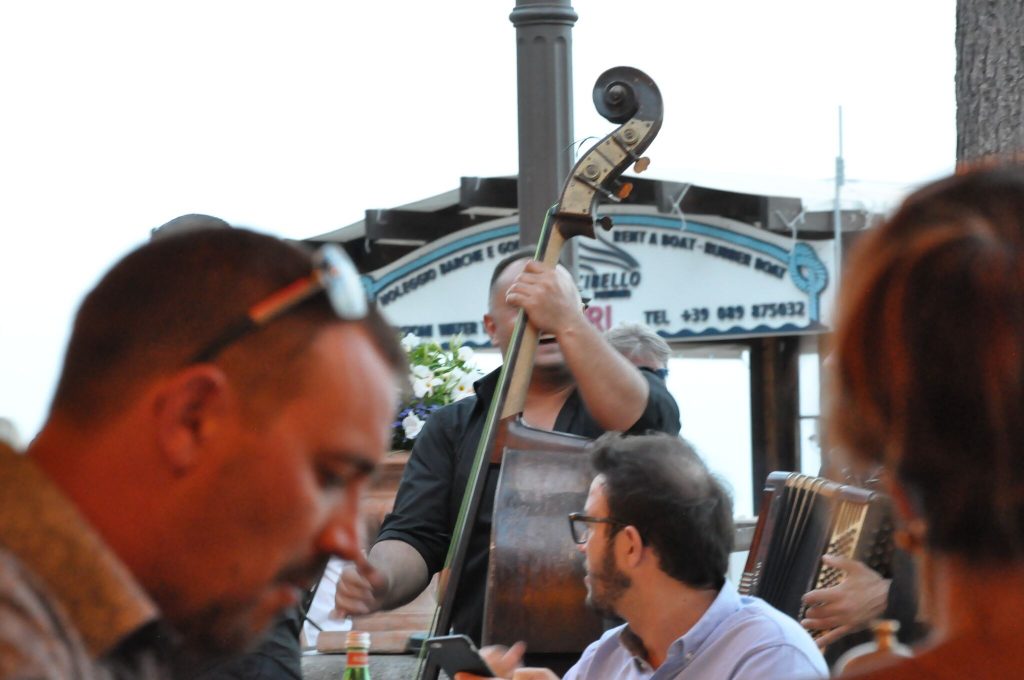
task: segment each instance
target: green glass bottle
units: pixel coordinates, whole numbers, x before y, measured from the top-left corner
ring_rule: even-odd
[[[346,659],[346,668],[341,680],[370,680],[369,659],[370,633],[352,630],[346,636],[347,654]]]

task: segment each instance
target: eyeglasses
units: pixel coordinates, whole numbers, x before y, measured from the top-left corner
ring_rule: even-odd
[[[335,244],[325,244],[314,255],[312,272],[275,292],[251,307],[245,317],[234,323],[219,336],[194,355],[190,363],[201,363],[211,361],[229,345],[247,334],[265,326],[275,319],[282,316],[316,294],[324,291],[337,317],[346,320],[356,320],[365,318],[368,307],[365,291],[356,268],[346,253]]]
[[[600,518],[586,515],[578,512],[569,513],[568,517],[570,528],[574,542],[581,545],[588,541],[592,533],[591,524],[600,523],[608,524],[620,527],[628,526],[628,524],[612,518]]]

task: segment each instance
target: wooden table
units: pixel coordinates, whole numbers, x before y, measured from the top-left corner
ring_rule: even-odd
[[[399,654],[370,654],[370,675],[375,680],[409,680],[415,677],[417,666],[417,660],[413,655]],[[346,664],[346,654],[308,653],[302,657],[302,670],[304,680],[341,680]],[[442,672],[441,677],[445,679],[446,675]]]

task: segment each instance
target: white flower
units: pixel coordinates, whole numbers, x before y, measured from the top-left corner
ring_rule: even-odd
[[[474,388],[473,384],[477,376],[472,373],[466,373],[461,378],[457,385],[455,385],[452,391],[453,399],[457,401],[474,394]]]
[[[440,407],[474,394],[473,383],[484,374],[475,364],[475,354],[472,348],[461,346],[461,338],[452,338],[451,347],[456,349],[446,350],[438,343],[429,339],[422,339],[410,332],[400,341],[410,363],[409,374],[413,397],[402,407],[410,409],[419,406]],[[411,411],[399,424],[406,440],[410,440],[417,436],[426,418]]]
[[[417,377],[412,380],[412,385],[414,394],[417,399],[432,395],[435,387],[443,385],[444,381],[435,376],[428,369],[427,374],[421,377]]]
[[[421,419],[414,413],[411,413],[403,419],[402,424],[406,439],[413,439],[417,436],[424,425],[425,421]]]
[[[427,379],[415,379],[412,384],[413,392],[417,399],[422,398],[428,394],[431,390],[431,387]]]

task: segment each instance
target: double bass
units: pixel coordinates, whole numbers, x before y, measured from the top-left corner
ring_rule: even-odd
[[[455,597],[490,466],[501,465],[492,519],[492,535],[485,601],[483,642],[507,644],[524,639],[532,652],[579,652],[601,634],[601,620],[586,608],[582,564],[565,522],[567,514],[583,507],[591,477],[587,456],[581,454],[589,442],[587,438],[529,427],[521,421],[539,333],[520,309],[473,463],[446,559],[439,603],[430,632],[431,637],[449,633]],[[650,162],[642,155],[659,131],[663,114],[661,95],[655,83],[644,73],[631,67],[615,67],[600,75],[592,93],[598,113],[618,127],[591,147],[574,166],[557,201],[545,218],[534,259],[555,267],[564,244],[576,236],[594,238],[595,226],[610,230],[611,218],[596,216],[598,199],[623,200],[633,186],[618,179],[629,166],[641,173]],[[437,678],[438,668],[428,660],[420,666],[419,678]]]

